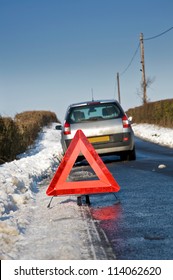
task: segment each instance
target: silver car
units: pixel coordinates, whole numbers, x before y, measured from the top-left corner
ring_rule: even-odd
[[[64,152],[65,152],[74,136],[77,130],[82,130],[89,141],[94,147],[96,151],[99,155],[115,154],[120,156],[121,160],[135,160],[136,158],[134,138],[134,134],[132,129],[131,124],[127,116],[120,105],[116,100],[99,100],[97,101],[91,101],[78,103],[70,105],[67,110],[64,123],[62,130],[62,144]]]

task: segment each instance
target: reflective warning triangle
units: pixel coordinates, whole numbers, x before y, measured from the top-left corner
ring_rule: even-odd
[[[54,196],[72,194],[70,195],[76,194],[80,195],[85,194],[92,194],[110,192],[118,192],[120,189],[120,187],[110,172],[97,153],[92,145],[88,140],[82,131],[83,130],[78,130],[76,133],[67,150],[46,192],[47,196]],[[78,181],[68,182],[66,180],[71,171],[76,160],[81,152],[95,172],[99,180]]]

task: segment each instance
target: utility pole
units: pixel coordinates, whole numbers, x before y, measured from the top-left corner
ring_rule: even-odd
[[[143,37],[143,33],[140,33],[140,44],[141,56],[141,60],[142,70],[141,68],[142,74],[142,81],[143,97],[143,104],[146,104],[147,102],[147,94],[146,90],[147,86],[146,84],[145,69],[144,54],[144,46]]]
[[[92,97],[92,101],[94,101],[93,90],[93,88],[91,88]]]
[[[117,73],[117,78],[118,92],[118,100],[121,105],[120,91],[120,86],[119,77],[119,73]]]

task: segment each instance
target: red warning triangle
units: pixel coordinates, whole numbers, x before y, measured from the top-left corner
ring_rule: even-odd
[[[67,150],[46,192],[47,196],[54,196],[71,194],[72,195],[76,194],[80,195],[85,194],[101,193],[110,192],[117,192],[121,189],[118,184],[101,159],[95,150],[82,131],[83,130],[78,130],[76,133]],[[95,172],[99,179],[100,180],[95,180],[68,182],[66,181],[77,158],[80,153],[82,153],[92,168]]]

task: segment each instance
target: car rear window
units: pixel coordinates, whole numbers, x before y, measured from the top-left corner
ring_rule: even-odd
[[[68,118],[68,122],[72,123],[87,122],[92,121],[96,121],[112,119],[120,117],[122,113],[120,109],[115,103],[93,104],[92,103],[87,105],[74,107],[70,110]]]

